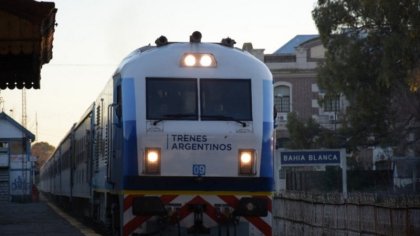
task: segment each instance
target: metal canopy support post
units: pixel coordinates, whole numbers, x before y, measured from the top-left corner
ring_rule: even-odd
[[[346,151],[345,149],[341,149],[340,151],[341,155],[341,166],[340,164],[342,171],[342,190],[343,198],[346,199],[348,198],[347,183],[347,160]]]

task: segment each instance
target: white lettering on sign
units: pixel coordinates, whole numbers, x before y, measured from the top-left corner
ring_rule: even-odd
[[[296,155],[283,155],[283,160],[286,161],[327,161],[338,161],[338,156],[333,154],[312,155],[306,155],[308,156],[298,154]]]
[[[284,161],[304,161],[306,160],[304,155],[284,155],[283,158]]]
[[[287,152],[282,152],[281,156],[281,160],[282,164],[339,164],[341,160],[340,159],[340,152],[334,151],[321,151],[317,152],[315,151],[309,152],[293,151],[289,151]]]
[[[331,154],[321,154],[323,155],[319,154],[321,155],[309,155],[308,158],[309,161],[338,161],[338,159],[337,155]]]
[[[174,134],[167,136],[167,149],[174,150],[180,150],[203,151],[232,151],[232,143],[219,143],[209,142],[207,135],[200,135]]]

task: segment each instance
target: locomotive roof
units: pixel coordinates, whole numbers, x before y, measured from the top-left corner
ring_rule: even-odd
[[[243,63],[247,61],[252,65],[256,65],[260,64],[260,66],[265,68],[264,64],[254,56],[248,52],[236,47],[227,46],[222,43],[204,43],[178,42],[174,42],[159,46],[146,45],[135,50],[123,59],[116,71],[115,74],[120,73],[125,68],[129,68],[132,63],[136,63],[136,67],[141,66],[141,64],[150,64],[150,62],[156,60],[155,65],[163,65],[164,61],[174,60],[178,60],[178,57],[188,52],[203,53],[212,53],[222,61],[222,58],[227,63]],[[235,57],[237,60],[234,61],[227,59]]]

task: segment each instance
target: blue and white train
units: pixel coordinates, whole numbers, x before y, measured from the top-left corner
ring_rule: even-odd
[[[201,43],[201,33],[196,31],[190,37],[190,42],[169,43],[163,35],[156,40],[156,46],[146,46],[136,50],[124,59],[102,92],[77,123],[71,128],[54,153],[41,169],[40,189],[57,200],[85,215],[112,228],[114,235],[272,235],[273,147],[273,93],[272,76],[268,68],[260,61],[250,54],[234,47],[234,40],[227,38],[220,43]]]

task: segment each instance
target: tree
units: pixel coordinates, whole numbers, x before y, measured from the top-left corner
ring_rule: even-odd
[[[324,128],[320,125],[312,118],[308,119],[306,122],[300,121],[296,113],[292,112],[288,114],[287,128],[289,132],[289,140],[286,145],[287,148],[292,149],[308,149],[331,148],[342,148],[345,144],[343,139],[343,135],[337,132],[332,131],[328,129]]]
[[[394,0],[390,1],[376,0],[319,0],[312,14],[324,46],[327,50],[325,62],[320,65],[318,76],[318,85],[326,90],[327,95],[333,95],[342,94],[349,100],[350,104],[343,122],[351,144],[355,146],[378,145],[397,146],[403,149],[410,146],[415,148],[420,146],[420,0]]]
[[[319,132],[320,128],[319,124],[318,124],[312,119],[310,119],[305,123],[299,120],[297,114],[291,111],[288,116],[287,128],[289,132],[289,140],[285,147],[292,149],[308,149],[315,148],[314,140]]]
[[[55,147],[46,142],[38,142],[33,145],[32,144],[31,151],[32,155],[37,157],[37,164],[39,167],[43,165],[53,153],[55,151]]]

